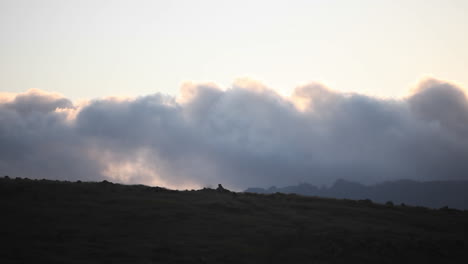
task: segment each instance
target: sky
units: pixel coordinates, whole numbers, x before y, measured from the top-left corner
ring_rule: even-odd
[[[237,191],[249,187],[283,186],[306,182],[318,185],[329,185],[339,178],[369,184],[396,179],[433,180],[468,180],[468,101],[466,96],[468,49],[467,25],[468,1],[137,1],[50,1],[2,0],[0,6],[0,174],[21,177],[72,180],[109,180],[114,182],[137,183],[175,188],[198,188],[220,184]]]
[[[282,1],[269,0],[245,1],[202,0],[198,1],[96,0],[1,0],[0,5],[0,89],[5,92],[21,92],[34,88],[61,93],[74,100],[111,96],[137,96],[161,92],[175,96],[185,81],[211,81],[228,88],[236,79],[248,77],[262,82],[283,94],[291,94],[295,87],[313,81],[321,82],[335,90],[356,92],[383,97],[400,97],[408,94],[408,90],[422,78],[431,77],[457,82],[465,88],[468,84],[468,36],[465,32],[468,25],[468,2],[461,0],[399,0],[385,1],[379,0],[343,1],[294,0]]]

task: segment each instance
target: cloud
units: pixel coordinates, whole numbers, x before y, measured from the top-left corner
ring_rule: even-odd
[[[369,183],[395,179],[437,180],[468,179],[468,102],[464,92],[453,84],[433,79],[423,80],[409,97],[398,99],[382,99],[359,94],[336,92],[317,82],[296,88],[291,96],[285,97],[257,82],[245,79],[236,81],[229,89],[224,90],[212,83],[184,83],[177,97],[156,94],[134,98],[119,99],[108,97],[77,105],[60,95],[34,90],[15,95],[0,95],[0,173],[22,177],[79,180],[94,180],[109,179],[113,181],[159,185],[175,188],[193,188],[222,183],[230,188],[239,189],[251,186],[290,185],[305,182],[316,184],[329,184],[339,178]]]
[[[6,175],[37,178],[67,179],[71,180],[80,179],[99,179],[99,169],[96,165],[86,154],[87,149],[81,144],[86,140],[81,137],[67,121],[68,112],[62,109],[74,110],[71,101],[56,94],[47,93],[36,89],[32,89],[7,100],[0,104],[0,172]]]

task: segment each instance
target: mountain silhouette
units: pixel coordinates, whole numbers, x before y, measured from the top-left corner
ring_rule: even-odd
[[[398,204],[404,203],[409,205],[420,206],[435,208],[447,207],[461,209],[468,209],[468,181],[435,181],[421,182],[410,180],[404,180],[390,181],[372,185],[365,185],[355,182],[338,179],[332,186],[319,188],[313,185],[307,183],[303,183],[293,186],[288,186],[279,188],[274,186],[266,189],[262,188],[249,188],[244,192],[263,193],[292,193],[311,196],[317,196],[334,198],[357,199],[370,199],[375,202],[384,203],[388,201]]]

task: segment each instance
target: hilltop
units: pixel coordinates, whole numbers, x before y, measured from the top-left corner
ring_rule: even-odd
[[[426,208],[374,203],[369,200],[355,200],[308,197],[292,194],[267,194],[239,193],[209,189],[178,191],[140,185],[124,185],[107,182],[70,182],[0,178],[0,237],[2,245],[0,263],[398,263],[460,263],[468,258],[468,212],[446,208],[438,210]]]

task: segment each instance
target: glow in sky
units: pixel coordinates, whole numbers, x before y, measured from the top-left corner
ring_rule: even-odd
[[[283,93],[290,94],[297,85],[313,81],[319,81],[336,90],[357,92],[381,96],[404,96],[410,87],[422,77],[429,76],[457,82],[466,88],[468,81],[468,1],[403,0],[381,1],[372,0],[352,1],[271,1],[223,1],[219,0],[181,1],[67,0],[1,0],[0,5],[0,92],[23,92],[32,87],[62,93],[73,99],[118,95],[141,95],[159,92],[175,95],[183,81],[212,81],[227,87],[238,77],[249,77],[256,79]]]

